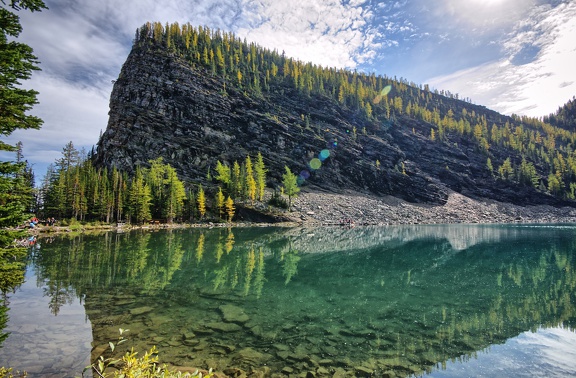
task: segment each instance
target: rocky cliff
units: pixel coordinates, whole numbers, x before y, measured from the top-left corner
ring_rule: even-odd
[[[302,91],[288,85],[271,86],[261,91],[248,90],[246,86],[234,85],[232,81],[199,64],[194,64],[173,50],[151,43],[135,44],[114,85],[110,101],[109,123],[99,142],[95,162],[99,166],[114,166],[131,172],[137,164],[146,165],[149,160],[161,156],[176,169],[181,177],[189,182],[206,184],[207,173],[214,168],[218,160],[230,164],[261,152],[268,169],[268,186],[277,186],[286,165],[301,176],[300,183],[306,190],[336,192],[353,191],[378,195],[392,195],[411,202],[443,204],[452,190],[474,198],[487,198],[518,204],[547,204],[556,205],[572,203],[513,180],[500,180],[487,167],[487,158],[491,158],[495,166],[510,156],[519,163],[523,155],[494,145],[487,153],[469,134],[447,133],[442,140],[430,140],[434,130],[439,131],[437,126],[406,112],[393,112],[387,117],[367,117],[341,103],[329,95]],[[511,119],[485,108],[427,91],[427,96],[441,112],[482,114],[485,123],[502,125]],[[546,167],[537,167],[543,178],[547,176]],[[405,104],[412,100],[404,97]]]

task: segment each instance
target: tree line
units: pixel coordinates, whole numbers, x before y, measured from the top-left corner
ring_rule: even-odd
[[[95,167],[92,162],[92,153],[86,153],[75,148],[72,141],[62,149],[62,156],[49,166],[37,194],[36,214],[41,218],[72,219],[80,221],[123,222],[141,223],[152,220],[164,221],[168,223],[211,219],[231,221],[234,217],[237,203],[253,205],[257,202],[264,202],[267,182],[267,169],[261,153],[257,153],[254,164],[249,154],[240,164],[236,160],[230,165],[226,162],[217,161],[214,172],[210,168],[207,173],[207,189],[200,184],[187,183],[179,179],[176,171],[171,165],[164,163],[162,157],[150,160],[146,166],[137,166],[132,176],[115,168]],[[288,209],[291,205],[292,198],[299,192],[295,175],[286,167],[281,190],[288,198]]]

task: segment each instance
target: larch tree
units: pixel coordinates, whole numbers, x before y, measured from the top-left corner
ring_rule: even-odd
[[[202,186],[200,184],[197,196],[197,208],[201,219],[205,216],[206,212],[206,202],[205,193]]]
[[[263,201],[264,197],[264,192],[266,184],[266,175],[267,171],[263,159],[262,154],[258,151],[256,162],[254,168],[256,184],[256,188],[259,201]]]
[[[226,211],[228,218],[228,222],[231,222],[234,216],[235,212],[234,202],[230,196],[228,196],[225,202]]]
[[[224,208],[225,204],[225,197],[222,191],[222,187],[219,187],[215,197],[215,206],[218,213],[218,218],[222,218]]]
[[[257,188],[256,181],[254,177],[254,172],[251,159],[249,155],[245,158],[245,184],[247,196],[251,201],[252,205],[256,197]]]
[[[282,177],[283,179],[283,186],[284,192],[288,197],[288,210],[291,211],[292,199],[294,197],[300,192],[300,188],[298,187],[297,180],[297,176],[290,170],[288,166],[285,166],[285,172]]]
[[[184,184],[178,177],[175,169],[168,164],[166,167],[166,187],[164,213],[168,223],[172,223],[175,218],[179,217],[183,214],[184,202],[186,195]]]

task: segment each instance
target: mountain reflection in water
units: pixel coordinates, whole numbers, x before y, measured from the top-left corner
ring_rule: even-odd
[[[521,225],[496,226],[452,225],[300,229],[254,228],[172,230],[55,238],[50,244],[45,242],[31,260],[55,315],[71,295],[84,298],[85,312],[92,326],[94,359],[118,333],[118,328],[130,329],[128,346],[140,351],[157,344],[162,361],[178,366],[210,367],[222,371],[229,368],[297,374],[309,372],[330,377],[336,372],[360,375],[401,376],[450,373],[450,360],[468,361],[483,351],[516,336],[545,327],[575,328],[576,225],[537,226]]]

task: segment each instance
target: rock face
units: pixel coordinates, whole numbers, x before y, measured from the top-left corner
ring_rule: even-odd
[[[475,198],[487,198],[518,204],[543,204],[558,205],[566,203],[531,188],[494,179],[486,167],[486,157],[472,141],[460,136],[452,136],[442,143],[430,142],[430,124],[404,114],[384,121],[369,121],[348,110],[329,97],[318,95],[305,95],[287,87],[277,87],[258,95],[249,94],[201,68],[195,67],[162,49],[135,47],[130,54],[114,86],[110,102],[109,123],[98,144],[95,165],[113,167],[131,172],[137,164],[147,165],[148,160],[161,156],[176,169],[181,178],[194,183],[205,182],[208,171],[215,168],[217,160],[230,164],[261,152],[269,172],[269,186],[278,185],[286,164],[295,173],[305,172],[303,185],[313,191],[341,192],[346,190],[378,195],[392,195],[411,202],[437,204],[445,203],[451,190]],[[488,124],[504,116],[481,107],[447,98],[455,112],[465,108],[487,114]],[[317,169],[310,169],[310,161],[324,150],[330,151],[329,157],[322,156],[322,165]],[[505,153],[492,150],[495,160],[504,160]]]

